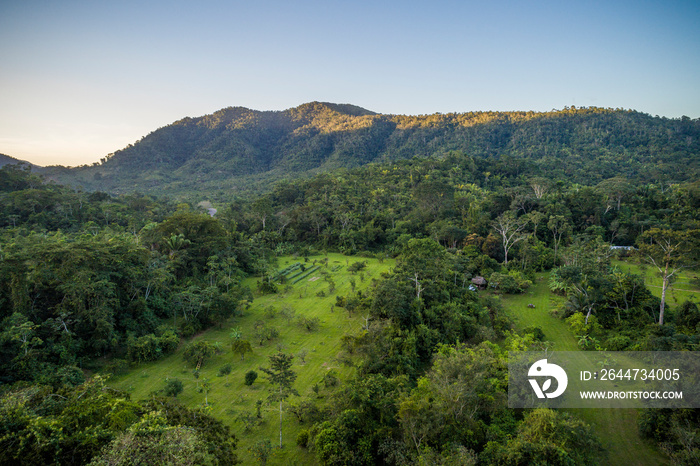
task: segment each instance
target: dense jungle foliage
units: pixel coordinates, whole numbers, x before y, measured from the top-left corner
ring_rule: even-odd
[[[310,427],[296,442],[326,464],[600,464],[605,454],[590,427],[572,415],[551,410],[515,411],[507,408],[507,351],[542,348],[540,328],[516,333],[496,301],[477,291],[471,279],[482,276],[492,293],[521,293],[534,283],[536,272],[549,272],[549,287],[566,298],[558,314],[570,324],[582,350],[697,350],[700,342],[700,312],[694,301],[671,305],[651,294],[642,277],[618,269],[612,246],[631,246],[631,259],[663,272],[657,282],[664,291],[673,284],[674,271],[697,264],[700,233],[697,121],[659,119],[632,112],[579,108],[548,114],[481,114],[405,117],[376,115],[355,107],[313,104],[278,113],[228,109],[207,117],[186,120],[157,131],[88,172],[107,188],[128,186],[118,173],[131,173],[133,186],[144,186],[142,176],[161,177],[198,164],[205,173],[230,167],[219,176],[326,167],[352,153],[353,159],[337,165],[371,164],[278,183],[262,195],[216,203],[215,217],[196,206],[138,193],[114,195],[47,183],[24,165],[0,167],[0,462],[10,464],[126,464],[149,461],[188,464],[234,464],[236,437],[204,411],[185,408],[163,393],[140,402],[110,388],[105,375],[163,357],[201,330],[231,321],[262,293],[277,293],[276,256],[334,250],[359,257],[396,258],[396,266],[362,293],[336,297],[339,307],[367,316],[364,332],[344,337],[342,360],[357,370],[328,400],[299,405],[297,414]],[[699,430],[696,412],[675,411],[667,416],[651,411],[642,416],[641,431],[677,460],[691,465],[700,448],[693,439]],[[243,159],[232,161],[226,154],[227,133],[250,139],[231,142]],[[191,347],[192,363],[221,348]],[[243,277],[260,276],[256,290],[241,286]]]

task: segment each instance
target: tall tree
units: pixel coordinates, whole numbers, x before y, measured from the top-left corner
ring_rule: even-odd
[[[565,216],[561,215],[552,215],[549,219],[547,226],[552,233],[553,238],[555,261],[555,265],[557,260],[559,247],[560,247],[563,237],[569,234],[572,229],[570,224]]]
[[[541,177],[534,177],[529,179],[529,184],[533,191],[535,195],[536,199],[540,199],[547,193],[550,188],[552,183],[549,179]]]
[[[606,213],[614,207],[619,212],[621,205],[622,199],[633,192],[633,188],[626,178],[620,176],[607,179],[598,184],[596,188],[605,196],[606,202]]]
[[[643,258],[656,269],[662,279],[662,290],[659,314],[659,325],[663,325],[664,321],[665,301],[666,292],[679,272],[695,263],[698,253],[697,243],[700,236],[700,230],[683,231],[665,230],[654,228],[644,232],[641,236],[639,243],[640,252]]]
[[[504,263],[508,265],[508,253],[513,246],[518,242],[528,237],[528,234],[523,231],[527,225],[527,221],[516,217],[512,211],[507,211],[502,214],[492,223],[492,227],[498,232],[501,237],[504,250]]]
[[[270,368],[260,368],[267,376],[268,381],[272,384],[269,400],[279,402],[279,435],[280,443],[279,448],[282,448],[282,415],[283,411],[282,407],[283,401],[287,399],[291,394],[298,395],[298,393],[292,386],[297,377],[296,373],[291,368],[294,356],[279,352],[276,354],[269,356],[270,364]]]

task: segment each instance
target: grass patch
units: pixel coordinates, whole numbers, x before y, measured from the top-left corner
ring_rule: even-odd
[[[668,460],[652,445],[646,442],[640,437],[637,426],[638,411],[634,409],[567,409],[572,413],[591,425],[607,451],[607,464],[624,466],[635,465],[657,465],[668,464]],[[538,274],[534,285],[521,295],[505,295],[500,298],[508,316],[513,319],[518,330],[529,326],[538,326],[544,331],[545,339],[554,343],[550,349],[561,351],[579,351],[577,340],[563,320],[552,316],[551,312],[564,302],[564,298],[551,293],[547,285],[548,273]],[[620,267],[623,272],[629,264],[622,263]],[[534,304],[535,308],[530,308],[527,304]]]
[[[363,280],[347,271],[347,264],[353,260],[339,254],[327,254],[329,266],[321,265],[317,267],[310,264],[303,279],[277,294],[257,296],[243,316],[233,318],[220,328],[211,329],[193,338],[222,344],[224,352],[207,360],[200,369],[198,379],[194,377],[194,367],[183,360],[183,349],[189,341],[183,342],[178,351],[162,360],[137,366],[124,375],[111,379],[111,385],[129,392],[134,400],[146,399],[152,392],[164,389],[167,379],[176,378],[183,382],[184,390],[177,398],[188,407],[202,406],[207,396],[210,413],[231,427],[239,440],[237,452],[244,464],[256,464],[248,450],[257,440],[269,439],[273,445],[279,445],[279,420],[277,407],[267,403],[268,385],[258,367],[269,367],[268,356],[275,353],[280,346],[284,352],[295,354],[305,351],[305,364],[297,357],[293,363],[298,377],[294,385],[301,396],[289,398],[294,404],[310,397],[323,398],[338,387],[326,388],[321,380],[333,369],[342,382],[354,374],[352,369],[341,364],[335,359],[341,350],[340,343],[343,334],[358,334],[365,322],[361,315],[350,316],[344,309],[333,307],[337,295],[348,296],[352,294],[351,279],[355,279],[355,291],[365,290],[373,278],[393,267],[394,260],[362,259],[367,262]],[[310,428],[310,424],[300,424],[292,413],[285,412],[283,418],[283,449],[276,448],[268,464],[316,464],[316,457],[306,450],[296,446],[296,437],[301,430]],[[318,330],[310,332],[278,311],[271,317],[267,310],[271,305],[278,310],[290,306],[297,317],[318,318],[320,323]],[[240,328],[243,339],[251,342],[253,353],[247,353],[243,360],[230,351],[230,330],[234,327]],[[279,331],[279,337],[260,346],[254,338],[254,323],[261,320]],[[262,399],[262,423],[245,430],[246,417],[256,416],[256,403]],[[290,256],[279,259],[279,270],[293,269],[298,260]],[[252,385],[246,386],[244,382],[245,374],[251,370],[257,371],[259,376]],[[329,293],[329,283],[323,279],[321,271],[326,271],[335,284],[335,292]],[[232,365],[230,373],[218,377],[220,368],[228,364]],[[208,393],[199,390],[205,380],[211,386]],[[255,290],[256,277],[252,277],[245,283]],[[321,388],[317,395],[311,388],[318,383]],[[322,260],[327,256],[317,256],[310,259]],[[317,297],[319,291],[324,291],[325,297]]]
[[[697,270],[689,269],[684,269],[678,275],[670,289],[667,289],[666,296],[666,303],[673,307],[677,306],[688,300],[695,302],[700,301],[700,286],[698,280],[700,274]],[[640,264],[618,260],[613,260],[612,263],[621,271],[643,276],[646,285],[654,296],[661,298],[661,289],[662,281],[655,268],[645,264]]]

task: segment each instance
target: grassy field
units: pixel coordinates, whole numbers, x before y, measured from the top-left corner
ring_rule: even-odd
[[[222,343],[225,351],[202,364],[199,380],[193,377],[194,367],[183,360],[183,345],[173,354],[159,361],[141,365],[122,376],[111,380],[113,386],[128,391],[135,400],[147,398],[149,394],[163,388],[168,378],[176,378],[184,382],[184,390],[177,398],[188,406],[204,405],[206,396],[211,414],[230,426],[239,439],[238,454],[245,464],[256,464],[247,449],[260,439],[269,439],[273,446],[279,445],[279,416],[278,405],[267,403],[269,385],[258,367],[269,367],[268,356],[277,352],[280,347],[284,353],[297,355],[306,350],[305,363],[297,356],[293,367],[298,377],[293,386],[301,396],[291,397],[290,402],[296,403],[310,397],[323,399],[332,389],[321,384],[317,394],[311,388],[332,370],[343,380],[352,375],[352,369],[338,363],[336,357],[341,350],[340,341],[343,334],[358,334],[361,330],[365,320],[359,315],[349,316],[344,309],[333,307],[337,296],[348,296],[352,294],[352,280],[356,291],[364,290],[372,280],[393,266],[393,260],[382,261],[330,254],[310,258],[306,263],[303,258],[284,257],[279,260],[277,269],[281,270],[297,262],[302,262],[308,270],[328,257],[328,266],[323,265],[291,286],[303,274],[288,279],[289,289],[275,294],[256,296],[250,308],[240,317],[232,318],[219,329],[211,329],[193,338]],[[292,413],[284,412],[283,417],[283,449],[273,448],[273,455],[267,464],[315,464],[315,457],[305,449],[296,446],[296,437],[300,431],[309,427],[298,422]],[[231,328],[239,328],[243,338],[252,342],[253,354],[248,353],[243,360],[229,350]],[[259,320],[278,329],[280,336],[260,347],[254,339],[254,323]],[[283,306],[291,308],[297,316],[320,319],[320,328],[310,332],[298,325],[295,319],[288,319],[279,313]],[[247,414],[255,415],[257,400],[263,401],[262,424],[246,431],[241,416]],[[368,267],[355,275],[347,271],[348,265],[365,260]],[[251,370],[257,370],[259,377],[251,387],[244,384],[244,374]],[[329,284],[320,273],[326,270],[335,283],[335,293],[329,294]],[[231,364],[232,372],[225,376],[217,376],[218,370],[226,364]],[[208,394],[198,389],[205,380],[211,385]],[[246,284],[255,289],[255,279],[249,279]],[[270,312],[270,306],[277,311],[276,315]]]
[[[569,411],[591,424],[607,451],[607,464],[624,466],[641,465],[666,465],[669,461],[655,448],[642,440],[638,433],[637,424],[638,411],[634,409],[570,409]],[[500,299],[507,313],[515,322],[519,329],[529,326],[539,326],[544,332],[545,338],[553,343],[551,349],[562,351],[575,351],[579,349],[575,338],[564,321],[552,316],[550,312],[562,304],[563,298],[550,293],[547,284],[547,274],[538,274],[538,278],[534,285],[525,294],[504,296]],[[529,308],[527,304],[534,304],[535,308]]]
[[[697,270],[689,269],[684,269],[678,275],[671,288],[667,290],[666,303],[673,307],[683,303],[688,299],[696,303],[700,301],[700,288],[697,281],[700,274]],[[633,273],[644,277],[646,285],[655,296],[660,297],[662,281],[656,270],[652,267],[644,264],[640,265],[635,263],[616,260],[612,262],[620,271]]]

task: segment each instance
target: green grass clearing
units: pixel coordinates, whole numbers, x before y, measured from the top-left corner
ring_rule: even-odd
[[[199,339],[222,343],[225,352],[205,362],[201,368],[198,381],[193,376],[194,367],[183,360],[183,350],[186,342],[173,354],[161,360],[135,367],[128,374],[111,379],[112,386],[128,391],[135,400],[147,398],[151,392],[163,389],[167,378],[179,378],[184,384],[184,391],[177,398],[189,407],[204,405],[205,393],[198,392],[197,388],[205,378],[212,385],[207,397],[211,414],[231,427],[239,440],[237,452],[245,464],[255,464],[247,449],[258,440],[269,439],[274,446],[279,444],[278,412],[275,405],[267,404],[268,386],[259,367],[269,367],[268,355],[276,353],[280,344],[284,352],[298,355],[300,351],[306,350],[305,365],[296,356],[293,367],[298,377],[294,386],[301,396],[289,398],[294,404],[309,397],[325,398],[333,388],[326,388],[320,382],[329,371],[335,370],[342,381],[353,375],[353,370],[337,362],[336,357],[341,352],[340,341],[343,334],[358,334],[365,322],[362,315],[349,316],[345,309],[332,307],[338,295],[349,296],[352,292],[351,280],[355,282],[356,292],[367,288],[373,278],[377,278],[394,265],[394,261],[349,257],[338,254],[309,257],[307,268],[327,257],[329,262],[283,292],[285,285],[281,285],[279,294],[256,296],[250,308],[240,317],[232,318],[219,329],[209,329],[189,341]],[[316,464],[315,455],[296,445],[296,437],[301,430],[310,428],[310,424],[300,424],[292,413],[285,412],[283,416],[283,449],[274,449],[268,464]],[[240,328],[243,338],[251,341],[254,353],[247,353],[243,361],[230,350],[230,330],[234,327]],[[281,315],[282,306],[288,306],[295,311],[296,316],[317,317],[321,323],[318,330],[309,332]],[[258,320],[264,320],[267,325],[276,327],[280,333],[278,338],[260,346],[253,339],[253,325]],[[264,402],[262,413],[264,423],[246,432],[240,416],[247,413],[255,415],[255,404],[259,399]],[[367,261],[367,267],[354,275],[347,271],[347,266],[358,261]],[[244,386],[244,374],[250,370],[258,371],[258,378],[252,386]],[[304,259],[284,257],[277,262],[279,270]],[[328,293],[329,284],[320,272],[326,270],[335,283],[335,293]],[[226,364],[232,364],[232,371],[228,376],[217,377],[218,369]],[[265,309],[274,306],[278,312],[274,318],[267,317]],[[255,290],[258,278],[250,278],[245,283]],[[321,387],[317,396],[311,389],[317,382]],[[323,290],[325,297],[317,296]]]
[[[643,440],[638,433],[637,423],[638,411],[634,409],[570,409],[569,411],[591,425],[607,450],[607,464],[624,466],[639,465],[659,465],[668,464],[668,459],[653,446]],[[505,309],[508,316],[513,319],[518,329],[530,326],[538,326],[543,330],[546,340],[554,343],[550,349],[561,351],[579,351],[577,341],[565,322],[550,313],[564,302],[564,298],[550,292],[547,283],[548,273],[539,274],[533,286],[521,295],[506,295],[499,298]],[[534,304],[535,308],[529,308],[527,304]]]
[[[683,269],[678,275],[670,288],[666,293],[666,303],[672,307],[675,307],[688,300],[692,301],[696,303],[700,302],[700,283],[698,279],[700,272],[693,269]],[[654,296],[661,297],[661,290],[662,280],[655,268],[646,264],[641,264],[618,260],[614,260],[613,265],[619,268],[620,271],[643,276],[646,284],[649,289]]]

